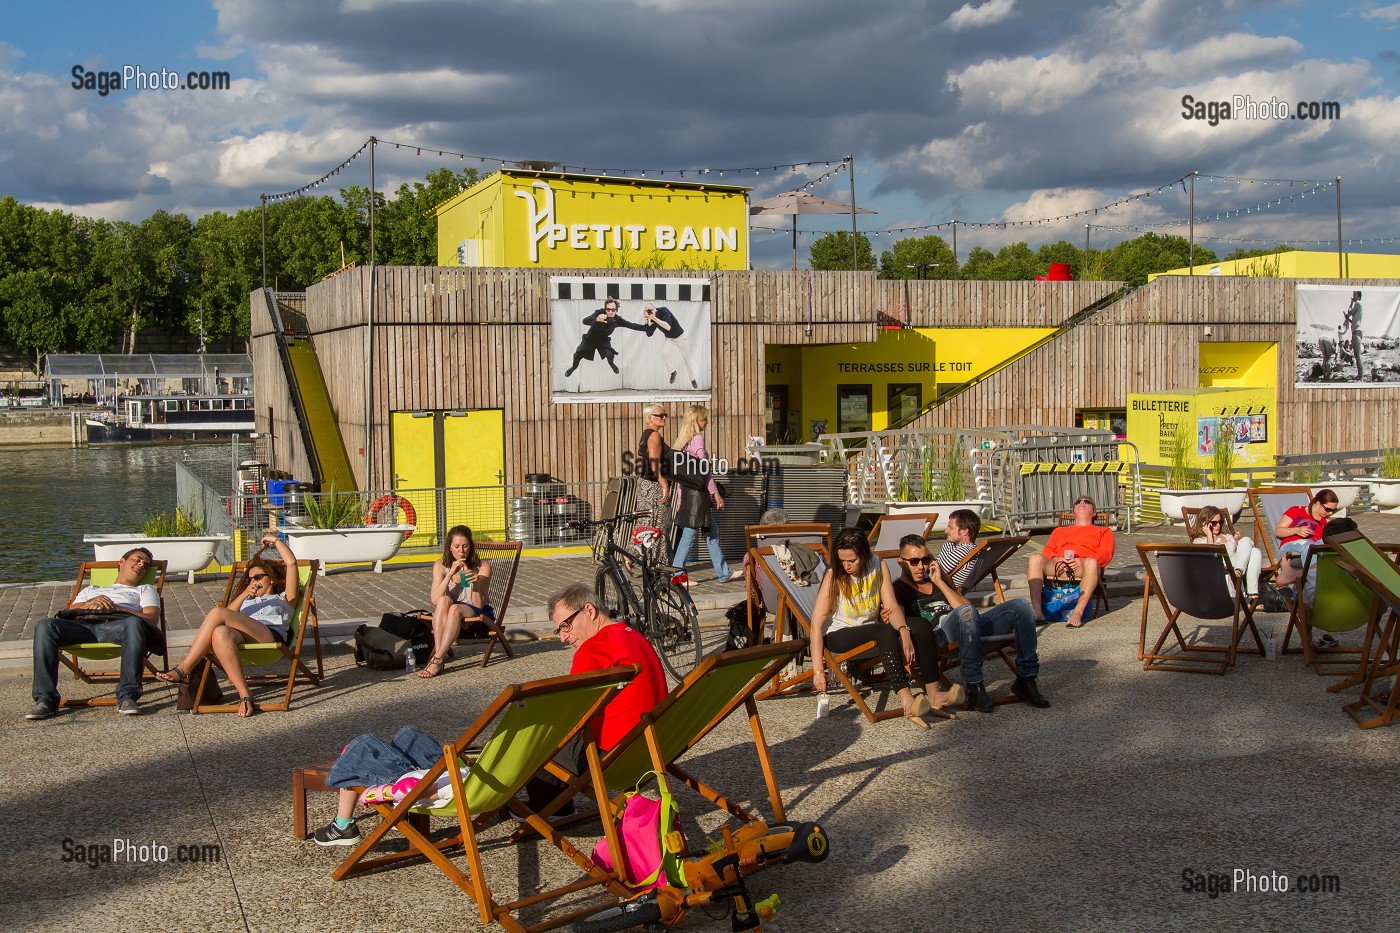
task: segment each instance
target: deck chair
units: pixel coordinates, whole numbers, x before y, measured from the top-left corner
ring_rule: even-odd
[[[73,673],[74,679],[89,684],[117,684],[120,680],[120,673],[112,671],[93,671],[83,667],[82,661],[108,661],[121,658],[121,644],[102,642],[60,645],[58,660]],[[81,565],[65,606],[70,606],[85,585],[106,586],[116,582],[118,561],[85,561]],[[162,596],[158,626],[163,642],[166,634],[166,619],[163,588],[167,566],[167,560],[152,561],[140,583],[154,586]],[[60,699],[61,707],[95,706],[93,707],[116,706],[116,696],[108,696],[89,699]],[[163,659],[162,670],[168,670],[168,649],[161,644],[162,651],[149,650],[143,663],[146,669],[142,680],[153,679],[156,670],[151,661],[151,654],[160,654]]]
[[[1111,609],[1106,591],[1105,582],[1107,568],[1101,568],[1100,578],[1097,584],[1094,596],[1094,605],[1102,604],[1102,611],[1096,610],[1095,615],[1100,616],[1109,613]],[[1106,526],[1114,514],[1108,510],[1098,510],[1095,515],[1094,524],[1102,524]],[[1058,526],[1064,526],[1073,525],[1075,520],[1072,511],[1067,512],[1061,511],[1058,515]]]
[[[820,585],[798,586],[790,580],[779,565],[771,544],[757,546],[751,552],[753,569],[763,577],[775,600],[766,604],[776,617],[775,642],[780,641],[783,631],[787,631],[789,640],[800,639],[809,643],[811,632],[811,619]],[[836,678],[868,721],[872,723],[904,715],[901,708],[877,711],[871,709],[844,669],[845,662],[860,659],[875,652],[876,642],[870,641],[839,654],[824,648],[824,664],[830,674]],[[755,697],[760,701],[810,691],[813,672],[810,666],[804,671],[785,675],[776,671],[769,686]],[[817,570],[819,579],[826,571],[826,547],[811,545],[821,556]]]
[[[1264,549],[1266,562],[1262,570],[1262,576],[1271,576],[1277,573],[1280,566],[1279,542],[1273,531],[1288,509],[1295,506],[1307,506],[1312,494],[1309,486],[1274,486],[1270,487],[1252,487],[1247,491],[1255,519],[1255,543]]]
[[[1314,629],[1332,633],[1350,632],[1368,625],[1375,595],[1365,584],[1338,567],[1339,554],[1331,545],[1315,543],[1304,560],[1303,577],[1297,584],[1297,598],[1288,599],[1290,610],[1281,648],[1283,654],[1302,654],[1305,663],[1321,676],[1353,675],[1328,688],[1345,689],[1361,683],[1364,666],[1361,662],[1364,648],[1340,646],[1325,648],[1314,647]],[[1316,570],[1316,588],[1312,606],[1301,596],[1307,573]],[[1297,648],[1290,646],[1296,631],[1299,641]]]
[[[596,671],[507,686],[457,739],[443,746],[443,755],[409,794],[394,804],[371,804],[383,818],[332,873],[333,880],[417,858],[426,858],[474,900],[482,924],[497,922],[510,931],[554,928],[597,909],[595,905],[535,927],[524,926],[515,916],[517,910],[595,886],[603,886],[615,897],[628,897],[628,890],[611,874],[596,866],[516,795],[542,767],[566,781],[572,776],[552,760],[641,669],[637,664]],[[478,834],[507,811],[522,819],[581,869],[587,877],[553,890],[529,895],[507,903],[497,902],[485,877]],[[456,819],[457,833],[435,842],[409,820],[416,814]],[[589,777],[600,811],[607,809],[608,801],[597,746],[590,740],[587,747]],[[432,808],[428,792],[446,770],[454,792],[450,803]],[[393,830],[406,839],[408,850],[370,857],[370,852]],[[602,826],[612,852],[619,851],[616,831],[610,820]],[[465,869],[446,853],[460,846],[465,850]],[[468,749],[481,740],[494,721],[495,727],[475,756]],[[459,771],[462,765],[471,768],[464,778]]]
[[[1325,537],[1325,542],[1339,553],[1338,568],[1366,586],[1374,594],[1362,663],[1365,672],[1359,699],[1344,705],[1344,709],[1363,730],[1396,722],[1397,702],[1400,698],[1400,640],[1400,568],[1396,565],[1397,549],[1387,545],[1388,555],[1357,531]],[[1378,623],[1382,613],[1386,613],[1386,621],[1383,627]],[[1389,684],[1388,690],[1381,690],[1382,684]]]
[[[1223,545],[1163,543],[1139,543],[1137,548],[1146,576],[1144,591],[1138,658],[1144,662],[1143,669],[1223,674],[1233,665],[1245,632],[1252,633],[1259,654],[1264,655],[1263,641],[1254,622],[1240,579]],[[1188,640],[1180,628],[1181,615],[1212,621],[1231,619],[1230,640],[1226,646],[1208,645]],[[1151,650],[1145,650],[1151,596],[1155,593],[1166,616],[1166,623]],[[1164,653],[1163,648],[1169,636],[1174,636],[1178,652]]]
[[[781,823],[787,818],[755,700],[755,696],[776,673],[806,649],[804,640],[790,640],[710,655],[647,714],[601,760],[605,786],[612,791],[624,791],[637,785],[649,771],[669,773],[719,808],[746,822],[756,822],[761,818],[682,769],[676,762],[742,705],[746,710],[775,821]],[[587,789],[588,775],[579,775],[539,814],[546,819],[575,795]],[[589,813],[570,818],[565,822],[591,818],[598,814]]]
[[[488,665],[493,651],[498,644],[507,658],[514,658],[513,649],[505,636],[504,621],[524,543],[517,541],[505,542],[477,542],[476,549],[479,557],[491,567],[490,589],[487,595],[487,604],[494,609],[495,620],[483,617],[477,620],[489,633],[486,637],[486,647],[481,662],[483,668]],[[473,640],[473,636],[462,634],[458,640]]]
[[[996,536],[981,539],[975,546],[952,570],[950,578],[969,566],[973,567],[972,574],[964,585],[957,587],[958,592],[965,595],[990,575],[998,604],[1004,603],[1006,599],[997,571],[1000,566],[1030,541],[1028,536]]]
[[[909,534],[916,534],[927,538],[939,517],[938,513],[906,513],[897,515],[882,515],[878,517],[870,532],[869,537],[872,551],[879,550],[898,549],[901,538]]]
[[[763,643],[763,633],[753,611],[756,597],[769,612],[774,612],[779,600],[778,592],[774,585],[757,570],[755,549],[766,542],[786,541],[819,547],[824,551],[829,551],[831,532],[831,526],[826,523],[786,523],[781,524],[745,526],[745,550],[749,560],[749,571],[747,575],[746,586],[748,621],[750,632],[750,644]],[[774,642],[781,638],[781,634],[775,632]]]
[[[286,684],[282,702],[273,704],[259,703],[257,708],[263,711],[285,711],[289,709],[294,687],[299,681],[315,686],[325,677],[317,614],[313,594],[313,590],[320,562],[316,560],[298,560],[295,565],[298,576],[298,599],[293,609],[289,631],[292,643],[289,647],[278,643],[252,643],[240,645],[238,651],[243,668],[273,664],[285,659],[289,662],[289,672],[284,676],[278,672],[244,676],[250,689],[259,685]],[[226,606],[234,596],[234,589],[246,566],[246,562],[235,562],[228,577],[224,598],[219,605]],[[238,702],[208,704],[197,701],[191,711],[195,714],[233,712],[238,711]],[[213,668],[219,663],[211,650],[206,656],[195,695],[202,698],[206,680],[214,675]],[[309,627],[315,648],[316,668],[314,674],[302,659],[301,654]]]

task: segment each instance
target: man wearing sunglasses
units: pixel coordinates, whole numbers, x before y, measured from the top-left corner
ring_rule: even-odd
[[[44,720],[57,714],[61,702],[57,687],[58,654],[61,646],[95,642],[121,644],[120,679],[116,689],[117,711],[125,715],[139,714],[138,701],[142,694],[142,675],[149,628],[158,634],[160,598],[154,586],[141,583],[153,561],[151,552],[142,546],[127,551],[119,561],[115,583],[105,586],[86,586],[59,616],[42,619],[36,624],[33,642],[33,708],[25,715],[28,720]]]
[[[627,329],[647,333],[647,327],[619,317],[619,300],[610,296],[604,303],[604,307],[591,313],[583,319],[584,331],[571,363],[564,375],[571,376],[583,360],[593,360],[600,355],[616,375],[620,371],[616,363],[617,352],[612,343],[612,334],[619,329]]]
[[[907,620],[926,618],[940,599],[953,609],[938,620],[938,629],[946,640],[958,642],[961,675],[966,692],[964,708],[984,713],[992,713],[996,707],[984,687],[981,638],[1014,633],[1017,647],[1016,668],[1018,674],[1011,691],[1037,708],[1048,708],[1050,704],[1038,690],[1037,634],[1031,604],[1024,598],[1011,600],[980,612],[959,592],[960,584],[950,572],[975,545],[975,538],[980,529],[980,519],[970,509],[952,512],[945,534],[948,540],[934,559],[923,536],[912,534],[900,539],[900,575],[893,588]],[[921,627],[911,624],[919,656],[934,656],[936,645],[920,643]],[[921,662],[921,670],[936,670],[935,661]],[[971,573],[961,574],[964,584]]]
[[[1080,586],[1080,598],[1066,620],[1067,627],[1077,628],[1083,625],[1099,582],[1112,559],[1115,547],[1115,538],[1111,529],[1095,524],[1096,508],[1093,500],[1086,496],[1075,499],[1073,507],[1073,524],[1054,528],[1046,546],[1040,553],[1030,555],[1027,578],[1030,601],[1038,624],[1045,622],[1042,598],[1045,578],[1077,580]]]

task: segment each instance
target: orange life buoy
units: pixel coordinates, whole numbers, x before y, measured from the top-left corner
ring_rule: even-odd
[[[402,512],[403,523],[416,526],[417,522],[416,511],[410,501],[399,495],[390,493],[379,498],[371,505],[365,517],[365,523],[368,525],[377,523],[379,514],[384,507],[393,504]],[[405,534],[405,539],[415,533],[411,530]]]

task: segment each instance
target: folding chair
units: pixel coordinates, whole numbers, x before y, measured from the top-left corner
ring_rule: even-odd
[[[996,536],[982,539],[954,568],[948,575],[950,579],[967,567],[973,567],[972,573],[964,585],[956,587],[959,593],[965,595],[990,575],[998,604],[1007,601],[996,570],[1031,540],[1026,536]]]
[[[93,642],[59,646],[59,661],[73,673],[74,679],[89,684],[114,684],[120,682],[120,672],[90,671],[82,666],[82,660],[95,661],[107,661],[121,658],[122,647],[119,643]],[[82,563],[66,604],[69,608],[85,585],[108,586],[116,582],[119,561],[87,561]],[[140,584],[154,585],[161,596],[158,627],[163,641],[166,634],[166,618],[163,589],[168,561],[158,560],[149,564]],[[61,707],[93,706],[97,707],[116,706],[116,696],[87,699],[60,699]],[[147,671],[142,680],[154,679],[156,671],[150,659],[151,654],[162,654],[162,670],[168,670],[168,647],[162,652],[148,651],[143,663]]]
[[[906,513],[897,515],[880,515],[869,533],[869,538],[872,550],[885,550],[899,547],[900,539],[909,534],[916,534],[927,538],[939,517],[938,513]]]
[[[237,648],[243,668],[272,664],[284,659],[290,662],[282,702],[274,704],[259,703],[258,708],[263,711],[288,711],[296,682],[317,685],[324,677],[324,671],[317,613],[314,601],[313,590],[320,562],[316,560],[298,560],[295,565],[298,576],[298,599],[293,608],[289,628],[290,646],[279,643],[244,643]],[[226,606],[233,599],[235,583],[245,570],[246,562],[235,562],[230,571],[224,598],[219,605]],[[316,672],[312,672],[300,658],[308,627],[311,631],[316,653]],[[258,685],[283,684],[284,678],[279,672],[254,675],[244,674],[250,689]],[[206,680],[213,675],[213,666],[219,663],[212,650],[206,655],[195,697],[202,697]],[[205,704],[197,700],[192,713],[237,712],[239,704]]]
[[[1107,568],[1103,566],[1100,570],[1100,578],[1096,586],[1094,597],[1095,605],[1102,604],[1102,612],[1095,613],[1101,615],[1109,613],[1111,609],[1105,587],[1105,579]],[[1095,515],[1094,524],[1102,524],[1106,526],[1114,514],[1108,510],[1098,510]],[[1074,512],[1062,512],[1058,513],[1058,526],[1065,526],[1074,525]]]
[[[1400,638],[1400,568],[1396,565],[1397,553],[1393,546],[1383,546],[1392,553],[1390,558],[1358,531],[1325,537],[1325,542],[1336,549],[1339,555],[1338,568],[1366,586],[1373,595],[1361,665],[1365,671],[1359,699],[1342,707],[1363,730],[1395,722],[1400,695]],[[1382,612],[1387,612],[1386,622],[1383,628],[1378,624]],[[1378,683],[1390,682],[1387,690],[1378,691]],[[1370,651],[1373,641],[1376,646],[1374,652]]]
[[[505,542],[477,542],[476,547],[478,555],[491,568],[490,587],[486,601],[494,610],[494,620],[483,617],[471,622],[480,622],[489,632],[481,666],[486,667],[496,646],[500,646],[507,658],[514,658],[513,648],[505,637],[504,622],[523,546],[521,541]],[[458,640],[473,640],[473,636],[463,634]]]
[[[1303,576],[1298,582],[1298,597],[1290,600],[1290,613],[1281,648],[1284,654],[1302,654],[1305,664],[1312,667],[1319,676],[1340,676],[1351,672],[1352,676],[1328,687],[1333,691],[1356,686],[1364,678],[1363,647],[1316,647],[1313,643],[1315,628],[1330,633],[1350,632],[1367,625],[1370,619],[1374,594],[1363,582],[1338,567],[1339,554],[1335,548],[1324,543],[1313,545],[1304,561]],[[1308,573],[1316,570],[1316,587],[1312,606],[1303,597],[1303,587]],[[1289,646],[1296,630],[1301,644],[1295,648]]]
[[[574,777],[552,760],[641,669],[637,664],[507,686],[457,739],[443,746],[443,757],[429,769],[411,792],[394,804],[371,804],[383,819],[331,874],[334,880],[419,857],[428,859],[475,901],[483,925],[494,921],[511,931],[552,929],[595,910],[596,906],[580,907],[566,916],[528,927],[515,918],[517,910],[595,886],[603,886],[616,898],[631,893],[613,875],[597,867],[540,815],[515,797],[542,767],[564,780]],[[479,833],[507,811],[518,816],[578,866],[587,877],[553,890],[532,894],[507,903],[497,903],[484,875]],[[456,819],[457,833],[435,842],[409,820],[415,814]],[[590,779],[600,812],[607,810],[608,799],[596,743],[586,745]],[[408,849],[369,858],[369,854],[391,830],[402,834]],[[436,806],[427,794],[446,771],[454,793],[450,802]],[[603,829],[612,852],[620,851],[613,822],[605,819]],[[464,871],[445,853],[463,846],[466,863]],[[495,722],[495,729],[474,757],[468,751]]]
[[[1274,486],[1270,487],[1253,487],[1248,490],[1248,495],[1255,518],[1255,544],[1263,548],[1266,561],[1262,575],[1269,576],[1276,574],[1281,564],[1279,541],[1273,532],[1288,509],[1297,506],[1306,507],[1311,499],[1311,489],[1307,486]]]
[[[758,596],[771,613],[778,603],[777,589],[758,571],[755,550],[761,544],[788,541],[805,545],[820,547],[824,552],[830,549],[831,525],[824,523],[786,523],[782,524],[745,526],[745,551],[748,556],[749,568],[746,584],[748,623],[751,634],[750,644],[761,644],[764,636],[753,614],[754,597]],[[774,641],[781,639],[781,634],[775,631]]]
[[[767,583],[775,597],[775,602],[766,602],[775,617],[775,642],[780,640],[785,630],[789,632],[789,639],[800,638],[809,643],[811,632],[811,619],[820,585],[815,584],[798,587],[779,566],[771,544],[751,549],[753,568]],[[833,654],[829,649],[823,648],[825,668],[839,681],[868,721],[872,723],[904,715],[901,707],[877,712],[871,709],[842,667],[846,661],[859,659],[875,650],[877,642],[869,641],[840,654]],[[785,676],[776,671],[770,686],[755,698],[762,700],[791,695],[811,689],[813,671],[810,666],[805,671]],[[820,554],[817,572],[819,578],[826,573],[826,548],[819,545],[809,545]],[[788,623],[795,621],[802,634],[798,635]]]
[[[1223,545],[1160,543],[1141,543],[1136,546],[1146,573],[1138,658],[1144,661],[1143,669],[1223,674],[1234,664],[1244,632],[1252,632],[1260,656],[1264,654],[1263,642],[1256,627],[1239,578]],[[1209,645],[1188,641],[1180,627],[1179,620],[1182,614],[1204,620],[1232,619],[1230,640],[1227,646]],[[1166,623],[1150,652],[1146,650],[1146,636],[1151,597],[1154,591],[1166,616]],[[1163,647],[1169,635],[1175,637],[1178,653],[1163,653]],[[1151,559],[1156,556],[1155,569]]]
[[[725,811],[748,823],[762,819],[682,769],[676,762],[715,729],[742,704],[745,708],[776,823],[786,822],[786,814],[754,697],[779,670],[805,650],[805,640],[794,640],[709,655],[623,738],[601,758],[605,786],[614,792],[633,788],[649,771],[667,772]],[[564,791],[539,814],[546,819],[577,793],[586,789],[587,775],[574,776]],[[563,822],[592,818],[591,812]]]

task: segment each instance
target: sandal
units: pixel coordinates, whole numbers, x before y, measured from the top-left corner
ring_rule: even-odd
[[[925,701],[930,704],[933,710],[940,710],[949,706],[955,706],[959,704],[963,697],[963,689],[961,684],[954,684],[945,692],[945,699],[941,702],[936,704],[929,700]]]
[[[424,678],[431,678],[437,676],[442,673],[445,667],[445,662],[442,657],[434,656],[424,665],[423,669],[417,672],[417,676]]]
[[[182,685],[188,683],[189,675],[184,672],[177,666],[177,667],[168,671],[155,673],[154,677],[162,682]]]
[[[241,718],[249,718],[257,712],[253,699],[250,695],[244,695],[239,697],[238,706],[238,713]]]

